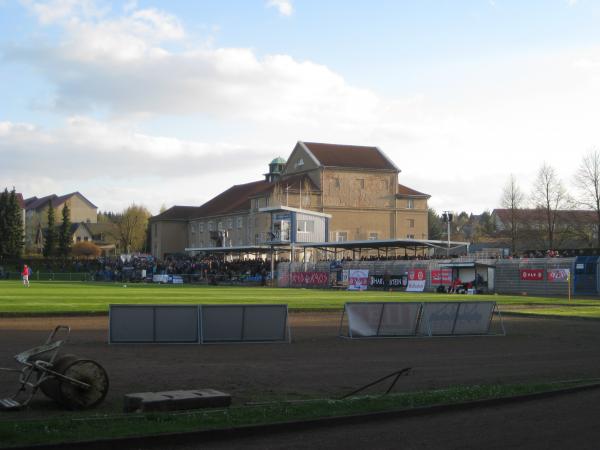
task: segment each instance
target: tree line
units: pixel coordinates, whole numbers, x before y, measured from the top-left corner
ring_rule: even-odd
[[[5,259],[19,258],[23,252],[24,238],[24,226],[21,207],[20,207],[16,192],[14,188],[9,192],[6,187],[0,194],[0,260]]]
[[[524,248],[544,247],[549,250],[556,249],[568,241],[583,243],[588,247],[600,248],[600,151],[592,148],[582,159],[573,177],[573,183],[576,189],[574,195],[570,193],[554,167],[545,162],[538,168],[530,193],[521,188],[515,175],[511,174],[503,187],[500,199],[500,205],[507,213],[501,229],[498,228],[496,220],[488,210],[477,216],[463,212],[454,215],[452,227],[452,240],[464,240],[473,242],[504,239],[509,242],[513,254]],[[446,225],[434,209],[429,209],[429,239],[447,239]],[[577,209],[590,211],[594,217],[593,221],[579,219],[572,212]],[[571,220],[565,221],[566,212],[570,212]]]

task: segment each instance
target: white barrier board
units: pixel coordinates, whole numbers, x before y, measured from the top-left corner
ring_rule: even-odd
[[[348,332],[350,337],[382,337],[405,336],[416,335],[418,318],[421,307],[420,303],[389,302],[379,303],[357,303],[352,302],[345,305],[345,312],[348,317]]]

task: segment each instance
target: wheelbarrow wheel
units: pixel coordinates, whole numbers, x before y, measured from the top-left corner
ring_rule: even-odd
[[[109,386],[109,382],[107,374],[103,367],[93,360],[80,358],[74,355],[65,355],[55,360],[52,370],[66,377],[89,384],[90,388],[85,388],[73,383],[66,379],[55,376],[49,378],[40,385],[42,392],[68,409],[86,409],[95,407],[103,401],[108,391]]]

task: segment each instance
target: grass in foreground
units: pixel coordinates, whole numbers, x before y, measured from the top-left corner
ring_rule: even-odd
[[[493,300],[500,305],[502,311],[535,314],[546,314],[577,317],[600,318],[600,302],[596,300],[568,300],[564,298],[516,296],[506,295],[481,295],[473,296],[444,294],[371,291],[356,292],[313,289],[284,289],[276,288],[184,285],[180,286],[147,284],[132,284],[96,283],[68,282],[33,282],[30,288],[24,288],[19,281],[0,281],[0,314],[74,314],[107,313],[109,304],[209,304],[213,303],[230,304],[252,304],[287,303],[292,310],[341,310],[346,301],[416,301],[420,302],[445,301]]]
[[[50,419],[0,421],[0,446],[4,447],[89,440],[95,439],[219,429],[243,426],[274,423],[377,412],[401,410],[443,404],[453,404],[476,400],[491,399],[544,392],[587,384],[598,380],[580,380],[576,381],[531,384],[505,385],[478,385],[466,387],[455,387],[438,390],[401,393],[384,396],[365,396],[344,400],[334,400],[322,399],[297,402],[278,402],[255,406],[242,406],[216,410],[198,410],[190,412],[120,415],[114,416],[83,416],[76,418],[67,418],[61,417]]]
[[[217,303],[246,304],[286,303],[293,310],[341,310],[346,301],[446,301],[493,300],[502,306],[502,311],[582,317],[600,318],[600,302],[594,299],[576,300],[543,297],[484,295],[471,296],[446,294],[370,291],[356,292],[312,289],[284,289],[280,288],[180,285],[131,284],[97,283],[67,282],[33,282],[30,288],[24,288],[19,281],[0,281],[0,313],[15,314],[107,313],[109,304],[213,304]]]

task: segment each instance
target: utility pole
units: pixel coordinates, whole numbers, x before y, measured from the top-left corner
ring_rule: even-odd
[[[442,215],[442,218],[443,222],[447,224],[447,256],[449,256],[450,251],[451,229],[451,223],[453,220],[453,214],[449,211],[444,211]]]

